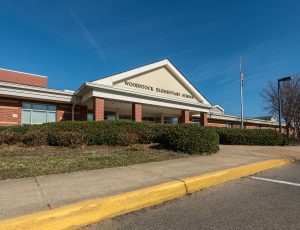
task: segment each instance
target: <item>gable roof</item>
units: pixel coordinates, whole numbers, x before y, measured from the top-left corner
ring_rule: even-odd
[[[193,93],[193,95],[205,104],[211,105],[208,101],[196,88],[168,59],[165,59],[160,61],[140,67],[127,71],[107,77],[100,79],[92,81],[91,83],[96,84],[100,84],[111,85],[111,86],[115,83],[120,81],[124,81],[135,76],[163,67],[167,68],[189,91]]]

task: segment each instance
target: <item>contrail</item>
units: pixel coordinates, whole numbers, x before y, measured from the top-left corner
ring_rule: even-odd
[[[88,41],[90,45],[97,49],[97,51],[103,60],[106,60],[106,58],[103,51],[93,36],[82,21],[79,18],[71,6],[67,3],[66,4],[66,5],[73,17],[76,22],[82,31],[84,35]]]

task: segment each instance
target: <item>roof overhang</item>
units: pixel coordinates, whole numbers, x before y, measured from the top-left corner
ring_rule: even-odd
[[[241,120],[242,119],[238,116],[229,115],[213,114],[209,113],[211,114],[208,114],[208,118],[211,118],[217,120],[233,121],[240,122]],[[278,122],[262,120],[262,119],[244,118],[244,123],[248,123],[247,122],[255,124],[265,124],[275,126],[279,125],[278,124]]]
[[[197,103],[192,102],[190,103],[179,99],[175,101],[167,97],[162,96],[158,97],[154,94],[148,93],[143,93],[128,89],[126,90],[123,88],[105,84],[97,84],[93,82],[87,82],[79,88],[76,92],[77,96],[82,96],[82,103],[83,103],[92,97],[100,97],[108,99],[131,102],[139,103],[144,104],[161,106],[173,108],[190,110],[192,111],[207,112],[213,107],[209,104]]]
[[[48,101],[55,102],[72,103],[76,101],[78,102],[80,99],[71,92],[67,92],[60,90],[51,89],[42,87],[31,86],[12,83],[2,82],[0,82],[0,95],[11,97],[30,99],[34,99]]]

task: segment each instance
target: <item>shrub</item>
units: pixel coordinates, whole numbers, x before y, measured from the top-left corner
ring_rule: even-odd
[[[137,134],[133,132],[129,132],[125,131],[126,132],[122,132],[116,135],[118,135],[118,143],[116,144],[123,146],[127,146],[139,143],[139,138],[138,134]]]
[[[208,127],[201,127],[196,125],[190,124],[186,124],[184,125],[179,125],[174,128],[172,128],[165,134],[163,139],[166,146],[176,151],[180,151],[192,154],[199,153],[206,153],[208,154],[217,152],[219,149],[219,137],[214,128]]]
[[[143,123],[139,123],[124,121],[108,121],[92,122],[80,121],[76,122],[66,121],[62,121],[64,122],[50,123],[41,125],[38,129],[47,133],[48,137],[48,141],[49,145],[63,145],[61,142],[62,140],[59,134],[62,130],[64,131],[77,132],[84,134],[84,138],[83,142],[88,145],[127,145],[124,140],[127,140],[129,144],[142,143],[149,143],[153,142],[154,136],[153,131],[151,128],[151,124]]]
[[[21,126],[13,126],[5,127],[1,127],[1,129],[5,129],[4,130],[13,132],[21,134],[28,132],[28,131],[37,129],[42,125],[23,125]]]
[[[22,141],[25,145],[30,146],[40,146],[47,145],[47,134],[45,132],[37,131],[30,131],[22,135]]]
[[[270,146],[279,145],[286,145],[288,142],[286,136],[274,130],[254,130],[240,129],[220,128],[216,128],[218,134],[220,138],[220,144],[235,145],[272,145]]]
[[[84,138],[82,134],[82,133],[74,131],[64,131],[59,133],[60,139],[60,145],[70,147],[76,147],[84,145]]]
[[[0,132],[0,143],[1,145],[6,144],[11,145],[15,144],[20,141],[20,136],[19,134],[15,132],[9,131],[8,131],[5,130]]]

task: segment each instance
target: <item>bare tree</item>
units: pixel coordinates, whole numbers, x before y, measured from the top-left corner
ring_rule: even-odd
[[[299,133],[300,119],[300,75],[294,75],[290,81],[286,81],[282,82],[280,89],[281,111],[282,117],[285,122],[287,128],[288,136],[290,129],[294,137],[297,138]],[[278,102],[278,93],[277,82],[269,82],[268,86],[263,90],[261,94],[265,101],[265,105],[264,108],[273,115],[278,118],[279,105]]]

